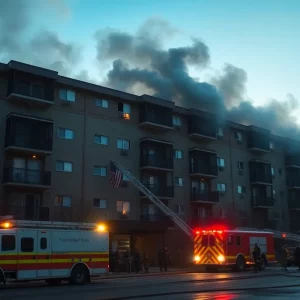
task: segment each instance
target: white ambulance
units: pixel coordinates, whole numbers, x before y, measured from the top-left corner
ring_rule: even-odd
[[[109,234],[103,224],[78,223],[21,221],[7,220],[0,224],[0,281],[5,284],[7,280],[20,281],[45,280],[48,284],[59,284],[61,281],[66,280],[73,284],[83,284],[89,281],[91,277],[100,275],[108,272],[109,264]]]

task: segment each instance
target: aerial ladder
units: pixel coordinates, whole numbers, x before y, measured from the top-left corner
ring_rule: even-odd
[[[194,232],[190,226],[184,221],[174,212],[149,190],[137,179],[120,164],[116,161],[112,161],[116,168],[122,172],[131,182],[134,186],[138,188],[143,194],[149,198],[152,203],[156,205],[165,215],[169,216],[174,223],[189,237],[192,242],[194,239]]]
[[[192,242],[195,234],[193,229],[174,212],[149,190],[137,179],[120,164],[116,161],[112,161],[116,168],[122,172],[134,186],[138,188],[143,194],[149,198],[152,203],[156,205],[161,211],[171,218],[174,223],[189,237]],[[270,232],[274,234],[274,238],[281,238],[293,241],[300,242],[300,235],[289,233],[267,229],[264,229],[260,231],[266,231]],[[243,227],[239,227],[235,230],[251,231],[256,230],[254,231],[259,231],[259,229],[255,228]]]

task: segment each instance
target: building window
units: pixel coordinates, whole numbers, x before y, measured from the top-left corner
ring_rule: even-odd
[[[72,172],[73,168],[73,163],[70,162],[58,161],[56,163],[56,171],[65,172]]]
[[[275,168],[273,167],[271,167],[271,174],[274,178],[276,174],[275,173]]]
[[[107,207],[107,200],[95,198],[94,197],[93,206],[96,208],[106,209]]]
[[[181,125],[181,118],[178,116],[173,115],[173,126],[180,127]]]
[[[221,127],[217,128],[217,129],[216,133],[217,137],[223,137],[224,136],[224,132],[222,127]]]
[[[59,92],[59,96],[61,100],[63,100],[71,102],[75,102],[76,98],[76,95],[74,91],[65,89],[60,89]]]
[[[223,169],[224,167],[225,169],[225,159],[223,158],[218,157],[217,160],[217,165],[218,167]]]
[[[129,150],[130,148],[130,141],[125,139],[117,139],[117,147],[118,149]]]
[[[246,188],[247,187],[243,186],[238,185],[237,188],[238,195],[239,194],[245,194],[246,192]]]
[[[95,144],[108,145],[108,138],[107,136],[99,135],[95,135],[94,138],[94,142]]]
[[[94,170],[93,173],[95,176],[99,176],[103,177],[107,176],[107,169],[106,167],[98,166],[94,166]]]
[[[181,150],[174,150],[174,158],[177,159],[183,159],[183,151]]]
[[[175,205],[175,212],[178,214],[184,214],[184,206],[182,205]]]
[[[74,139],[74,131],[69,129],[62,128],[58,128],[57,132],[57,136],[60,138],[72,140]]]
[[[282,175],[282,169],[278,169],[279,176],[280,175]]]
[[[236,141],[241,142],[242,140],[242,133],[238,131],[235,131],[235,137]]]
[[[72,197],[70,196],[65,196],[57,195],[55,198],[55,206],[70,207],[71,207],[72,199]]]
[[[128,120],[130,120],[131,110],[131,106],[129,104],[123,103],[118,103],[118,110],[121,115],[123,119]]]
[[[181,177],[175,177],[174,180],[174,184],[177,186],[183,186],[183,178]]]
[[[239,170],[243,170],[244,168],[244,163],[242,161],[238,161],[238,168]]]
[[[221,192],[225,192],[226,190],[226,184],[222,183],[217,183],[217,191]]]
[[[95,102],[95,104],[97,107],[108,108],[108,100],[102,99],[96,99]]]
[[[130,203],[127,201],[117,201],[117,212],[122,213],[120,214],[127,215],[130,211]]]

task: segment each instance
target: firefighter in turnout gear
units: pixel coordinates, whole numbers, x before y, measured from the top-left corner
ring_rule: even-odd
[[[255,267],[255,272],[257,273],[259,269],[261,261],[261,250],[259,246],[258,246],[256,242],[252,253]]]

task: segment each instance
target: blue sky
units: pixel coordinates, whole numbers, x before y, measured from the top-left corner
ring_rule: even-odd
[[[83,56],[80,68],[87,68],[92,77],[100,79],[105,77],[107,70],[99,70],[95,61],[96,55],[94,33],[99,30],[109,27],[130,33],[134,33],[146,20],[152,17],[159,17],[167,21],[178,30],[177,36],[164,45],[168,47],[185,46],[191,43],[191,37],[199,38],[209,46],[211,58],[210,69],[203,73],[196,70],[191,70],[193,76],[205,79],[220,71],[226,62],[245,70],[248,74],[247,93],[251,100],[256,104],[262,104],[272,97],[283,101],[287,93],[291,93],[300,100],[300,41],[299,37],[300,21],[300,0],[176,0],[89,0],[85,1],[75,0],[48,0],[55,8],[55,16],[50,14],[47,18],[42,14],[35,18],[33,30],[45,27],[57,32],[62,40],[71,42],[75,41],[83,47]]]

